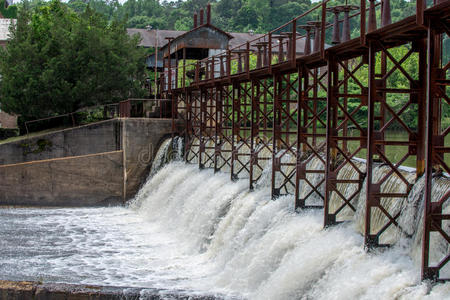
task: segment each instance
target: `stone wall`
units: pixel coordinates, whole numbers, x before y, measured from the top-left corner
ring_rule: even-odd
[[[104,121],[74,128],[57,131],[8,143],[0,144],[0,165],[10,164],[41,160],[99,153],[121,150],[120,139],[121,124],[119,119],[112,120]]]
[[[10,165],[0,166],[0,204],[5,205],[59,206],[96,206],[123,203],[124,187],[124,172],[123,151],[112,152],[65,158],[61,158]]]

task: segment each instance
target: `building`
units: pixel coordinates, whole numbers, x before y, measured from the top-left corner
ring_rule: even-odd
[[[224,53],[228,50],[232,50],[234,56],[239,55],[239,52],[244,50],[246,43],[249,43],[249,51],[255,55],[261,56],[263,51],[267,57],[268,46],[268,42],[264,40],[264,35],[251,32],[245,33],[228,33],[215,26],[211,22],[211,8],[209,3],[206,12],[206,20],[204,20],[204,11],[200,10],[200,16],[194,13],[194,25],[192,29],[188,31],[160,30],[156,29],[139,29],[131,28],[127,29],[128,35],[133,35],[137,34],[141,37],[140,46],[144,48],[156,48],[155,54],[147,56],[146,65],[149,70],[156,70],[158,74],[158,78],[149,78],[149,87],[156,86],[166,90],[170,81],[173,86],[178,79],[178,74],[175,70],[180,64],[184,65],[190,62],[203,60]],[[210,67],[207,72],[207,67],[202,67],[199,72],[204,75],[205,73],[214,74],[210,76],[219,76],[225,67],[226,61],[221,61],[222,67],[216,61],[214,68]],[[305,44],[305,38],[298,38],[296,41],[296,55],[302,55]],[[278,42],[276,38],[272,43],[272,53],[276,53],[281,48],[276,44]],[[185,76],[190,77],[194,76],[193,71],[187,71]],[[283,52],[287,56],[288,47],[285,44]]]
[[[5,47],[6,44],[9,38],[9,28],[11,24],[11,23],[15,21],[15,19],[8,19],[3,17],[0,11],[0,46]],[[1,97],[0,99],[0,128],[17,128],[17,116],[13,116],[6,113],[1,110]],[[12,0],[6,0],[5,3],[5,8],[6,8],[10,5],[12,5]],[[1,77],[0,75],[0,79],[1,81]]]

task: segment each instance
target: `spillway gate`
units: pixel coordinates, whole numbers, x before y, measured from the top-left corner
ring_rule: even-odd
[[[407,197],[415,180],[425,175],[422,275],[422,279],[449,280],[440,276],[440,270],[450,261],[450,253],[435,265],[430,263],[430,235],[439,234],[450,244],[450,238],[446,229],[450,216],[442,211],[450,196],[449,190],[441,198],[432,200],[433,178],[441,172],[450,173],[449,163],[450,147],[444,143],[450,134],[450,127],[443,119],[450,106],[449,51],[444,42],[450,35],[450,1],[435,1],[429,5],[423,0],[416,0],[416,14],[395,23],[391,22],[390,1],[358,1],[358,5],[345,4],[333,6],[326,0],[289,22],[256,39],[208,58],[192,62],[185,61],[185,52],[169,46],[166,55],[166,77],[161,80],[161,89],[172,102],[173,130],[185,138],[185,161],[198,163],[199,167],[230,171],[232,180],[246,178],[251,189],[262,175],[262,171],[268,162],[272,163],[272,198],[288,194],[295,195],[295,208],[319,208],[324,210],[324,226],[330,226],[343,221],[343,212],[356,211],[355,199],[360,192],[366,194],[365,235],[365,246],[369,249],[386,246],[381,240],[382,234],[392,226],[398,226],[399,213],[392,215],[386,207],[392,202]],[[399,193],[387,193],[383,187],[391,176],[397,176],[402,186]],[[413,161],[417,172],[412,182],[399,168],[406,161]],[[372,218],[375,210],[380,210],[387,222],[380,228],[373,228]],[[394,127],[401,130],[406,138],[399,139],[389,136],[389,129]],[[388,169],[383,176],[374,176],[375,165],[381,163]],[[342,179],[339,174],[344,168],[353,173],[352,179]],[[395,158],[387,154],[387,150],[393,147],[400,150]],[[175,121],[182,119],[185,125],[182,129],[176,128]],[[402,86],[394,85],[395,77],[402,78]],[[311,203],[311,198],[322,199],[321,204]],[[353,192],[347,193],[342,189],[350,187]],[[312,181],[310,174],[315,174],[318,180]],[[177,63],[172,67],[173,57]]]

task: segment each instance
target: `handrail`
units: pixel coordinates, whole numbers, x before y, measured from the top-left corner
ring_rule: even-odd
[[[307,35],[298,33],[297,29],[298,21],[321,8],[317,22],[321,24],[316,31],[320,32],[318,40],[318,50],[321,57],[324,57],[325,51],[325,44],[326,38],[330,33],[325,31],[334,25],[327,23],[327,5],[331,0],[324,0],[313,7],[287,22],[270,31],[265,34],[258,36],[244,43],[222,51],[218,54],[199,60],[194,63],[184,64],[175,68],[177,78],[182,77],[183,82],[179,86],[184,87],[205,81],[216,80],[219,78],[229,78],[234,75],[241,74],[249,75],[251,71],[266,66],[271,74],[273,65],[289,62],[294,63],[297,58],[297,54],[299,51],[297,43],[300,39],[304,39]],[[359,16],[359,36],[361,45],[365,45],[365,37],[368,30],[372,30],[367,25],[367,19],[375,12],[373,10],[381,5],[381,1],[372,1],[370,6],[365,2],[369,0],[359,0],[359,8],[357,12],[338,19],[339,24],[346,21]],[[186,76],[178,76],[181,69],[195,68],[195,76],[194,80],[187,82]],[[257,60],[256,68],[251,58],[260,55],[262,51],[264,54],[264,64]],[[425,2],[422,0],[418,0],[416,12],[420,12],[421,6],[425,7]],[[275,34],[279,40],[278,43],[274,38]],[[285,28],[287,32],[280,32]],[[278,35],[285,35],[280,39]],[[261,48],[263,43],[265,44],[264,49]],[[225,66],[222,61],[225,57]],[[420,21],[420,15],[416,18]],[[178,87],[178,79],[175,86]],[[285,56],[283,53],[290,54]],[[233,68],[238,67],[237,71]]]

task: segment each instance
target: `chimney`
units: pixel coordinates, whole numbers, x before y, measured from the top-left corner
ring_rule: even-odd
[[[193,18],[194,18],[193,21],[193,28],[194,28],[198,27],[197,18],[198,17],[197,13],[194,13]]]
[[[211,24],[211,5],[209,2],[207,5],[207,20],[206,22],[207,24]]]
[[[200,26],[203,25],[204,17],[204,11],[202,8],[200,11]]]

